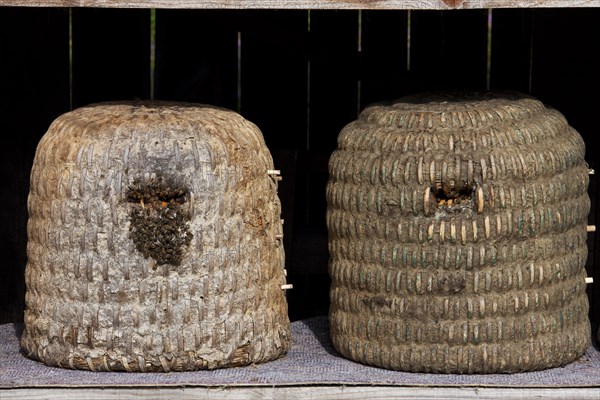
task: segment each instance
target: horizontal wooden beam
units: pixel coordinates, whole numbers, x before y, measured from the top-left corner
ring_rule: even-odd
[[[114,8],[153,8],[176,9],[416,9],[434,9],[441,10],[464,9],[511,8],[592,7],[600,7],[600,0],[128,0],[0,0],[0,6],[53,7],[91,7]]]
[[[454,399],[477,400],[520,400],[534,398],[548,400],[596,400],[598,396],[598,387],[569,388],[565,387],[546,388],[534,387],[525,388],[513,387],[509,388],[495,387],[437,387],[423,386],[417,387],[357,386],[337,385],[337,386],[274,387],[266,386],[242,387],[231,386],[219,387],[180,387],[176,388],[156,387],[138,387],[122,388],[106,387],[102,388],[88,387],[61,387],[17,388],[4,390],[0,387],[0,394],[3,400],[74,400],[90,400],[101,399],[110,400],[160,398],[184,400],[202,399],[213,400],[228,400],[244,398],[329,399],[351,400],[374,399]]]

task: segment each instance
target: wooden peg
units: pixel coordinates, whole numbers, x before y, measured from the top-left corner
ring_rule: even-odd
[[[431,195],[431,191],[430,187],[426,187],[425,191],[424,192],[423,202],[424,208],[424,214],[427,215],[429,214],[429,210],[430,206],[429,203]]]
[[[483,190],[481,186],[478,186],[477,189],[477,213],[480,214],[483,212],[484,202]]]

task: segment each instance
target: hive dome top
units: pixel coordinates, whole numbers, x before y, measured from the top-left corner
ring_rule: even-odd
[[[459,128],[468,129],[526,119],[549,111],[540,101],[521,93],[515,92],[486,92],[454,93],[429,93],[418,95],[409,95],[389,103],[380,103],[367,107],[359,117],[359,121],[374,124],[386,126],[394,126],[416,130],[427,131],[436,128]]]

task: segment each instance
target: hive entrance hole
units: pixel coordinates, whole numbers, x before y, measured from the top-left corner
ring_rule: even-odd
[[[128,189],[126,195],[127,202],[131,203],[129,236],[135,244],[136,249],[146,258],[153,258],[158,266],[167,264],[177,266],[181,264],[185,247],[190,243],[193,236],[189,229],[189,222],[191,218],[188,208],[183,205],[188,200],[189,192],[185,186],[174,179],[167,179],[161,176],[154,176],[147,179],[135,179]]]
[[[475,186],[465,182],[458,183],[458,182],[451,181],[449,182],[436,182],[436,184],[431,187],[431,193],[434,198],[437,205],[440,206],[451,207],[457,205],[465,204],[473,199],[475,195]]]

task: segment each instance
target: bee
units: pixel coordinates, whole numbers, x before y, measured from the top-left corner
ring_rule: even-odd
[[[150,178],[143,181],[136,177],[127,189],[126,198],[131,205],[130,216],[130,237],[135,244],[136,248],[144,257],[153,259],[157,265],[180,265],[185,247],[191,242],[193,235],[189,230],[188,223],[191,217],[183,206],[188,198],[188,191],[183,184],[179,183],[174,179],[166,179],[160,174],[152,174]]]

